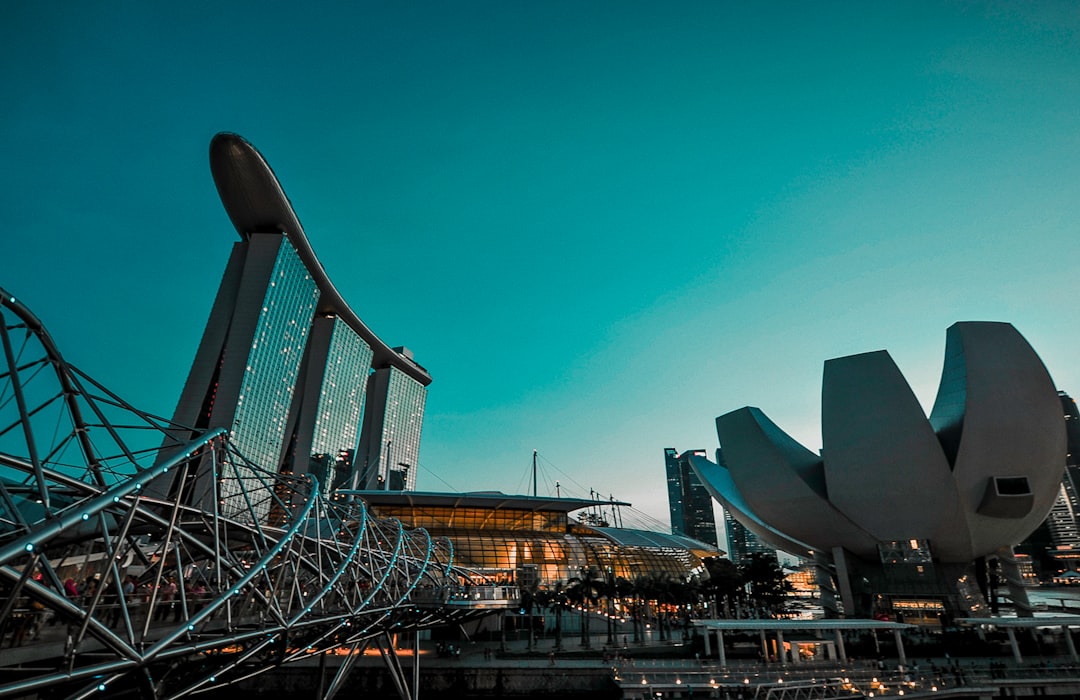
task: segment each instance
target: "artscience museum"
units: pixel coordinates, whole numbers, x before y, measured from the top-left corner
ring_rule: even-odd
[[[692,464],[709,491],[739,522],[774,547],[815,561],[826,611],[861,617],[878,616],[932,618],[984,615],[996,600],[996,581],[1021,612],[1028,607],[1011,549],[1039,526],[1051,508],[1062,480],[1066,448],[1065,428],[1056,389],[1040,358],[1012,324],[993,322],[958,322],[947,330],[944,371],[929,419],[887,351],[876,351],[826,361],[822,393],[822,450],[817,454],[798,443],[757,408],[744,407],[716,418],[721,465],[695,455]]]

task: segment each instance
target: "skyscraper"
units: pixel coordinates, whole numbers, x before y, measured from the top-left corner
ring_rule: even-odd
[[[1066,428],[1066,459],[1061,488],[1058,496],[1046,521],[1052,540],[1056,548],[1073,550],[1073,556],[1080,554],[1080,514],[1080,417],[1075,400],[1063,391],[1059,391]]]
[[[197,429],[228,428],[232,443],[254,465],[237,479],[223,480],[217,494],[189,494],[186,500],[204,502],[215,498],[223,515],[231,514],[262,470],[313,475],[324,492],[339,486],[356,487],[364,475],[357,471],[373,457],[385,470],[377,472],[370,488],[414,487],[426,391],[431,378],[405,348],[390,348],[368,328],[342,298],[324,271],[275,175],[260,154],[238,135],[218,134],[211,143],[211,170],[223,203],[241,239],[234,247],[173,421]],[[264,516],[271,511],[270,503],[255,509]],[[179,484],[172,484],[170,496],[177,494]],[[382,445],[393,446],[384,455],[379,450]]]
[[[673,448],[666,448],[664,451],[672,534],[682,535],[719,547],[711,496],[702,484],[690,465],[688,457],[691,454],[705,455],[705,450],[693,450],[680,454]]]
[[[367,390],[369,410],[365,417],[364,429],[358,452],[359,457],[357,488],[387,490],[414,490],[422,423],[427,392],[421,383],[394,367],[378,369],[370,376]],[[407,348],[394,348],[405,357],[413,357]]]

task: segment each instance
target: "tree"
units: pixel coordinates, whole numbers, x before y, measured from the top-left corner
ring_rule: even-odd
[[[703,592],[712,598],[715,612],[722,608],[724,612],[724,617],[731,617],[731,605],[738,602],[744,596],[744,582],[737,566],[728,559],[719,557],[712,557],[702,560],[709,577],[703,586]]]
[[[746,560],[738,569],[748,589],[749,596],[755,607],[768,616],[773,616],[781,609],[786,598],[791,589],[791,585],[785,578],[782,570],[775,558],[764,554],[755,553],[748,556]]]
[[[536,584],[520,587],[521,603],[521,607],[526,616],[528,631],[528,638],[527,649],[531,651],[534,644],[534,634],[533,615],[534,607],[538,602],[538,592]]]
[[[599,596],[599,591],[602,581],[594,572],[592,568],[585,569],[581,577],[571,578],[568,582],[566,592],[570,602],[578,606],[580,611],[581,629],[581,645],[586,648],[590,648],[590,617],[591,609]]]
[[[569,602],[563,581],[557,581],[552,588],[548,589],[537,590],[534,596],[538,604],[554,612],[555,620],[555,650],[562,650],[562,614]]]

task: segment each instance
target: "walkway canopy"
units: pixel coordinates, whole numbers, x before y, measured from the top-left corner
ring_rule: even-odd
[[[711,656],[711,635],[715,632],[717,636],[717,653],[721,666],[727,666],[723,638],[723,632],[759,632],[763,650],[768,650],[767,633],[775,635],[777,649],[784,649],[784,633],[833,631],[835,638],[835,649],[842,661],[847,657],[841,632],[846,630],[863,631],[893,631],[900,663],[907,664],[900,631],[914,629],[916,625],[886,621],[866,619],[827,619],[805,620],[749,619],[719,619],[714,620],[694,620],[693,624],[701,629],[704,635],[706,656]],[[778,654],[781,665],[787,665],[785,654]],[[792,663],[798,663],[798,654],[792,654]]]
[[[1014,658],[1017,663],[1022,663],[1022,658],[1015,634],[1017,628],[1033,630],[1041,628],[1059,628],[1062,632],[1071,658],[1075,661],[1080,660],[1070,631],[1070,627],[1080,627],[1080,616],[1049,616],[1041,617],[1008,618],[1004,617],[978,618],[958,618],[954,621],[959,625],[971,627],[987,627],[991,626],[1005,629]]]

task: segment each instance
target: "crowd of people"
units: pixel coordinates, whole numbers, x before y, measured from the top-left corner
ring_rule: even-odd
[[[71,575],[63,581],[61,595],[73,604],[84,609],[94,608],[100,612],[96,617],[109,627],[116,628],[121,626],[125,611],[131,621],[144,622],[153,605],[153,622],[178,622],[201,610],[208,602],[211,592],[203,581],[188,582],[182,590],[175,576],[164,577],[157,585],[152,581],[140,581],[136,575],[128,574],[117,581],[97,573],[78,580]],[[20,646],[41,637],[46,626],[59,624],[60,618],[41,601],[31,596],[24,596],[15,601],[13,614],[8,617],[6,628],[0,630],[0,642],[7,641],[9,647]],[[53,588],[39,571],[33,575],[34,582],[46,588]]]

